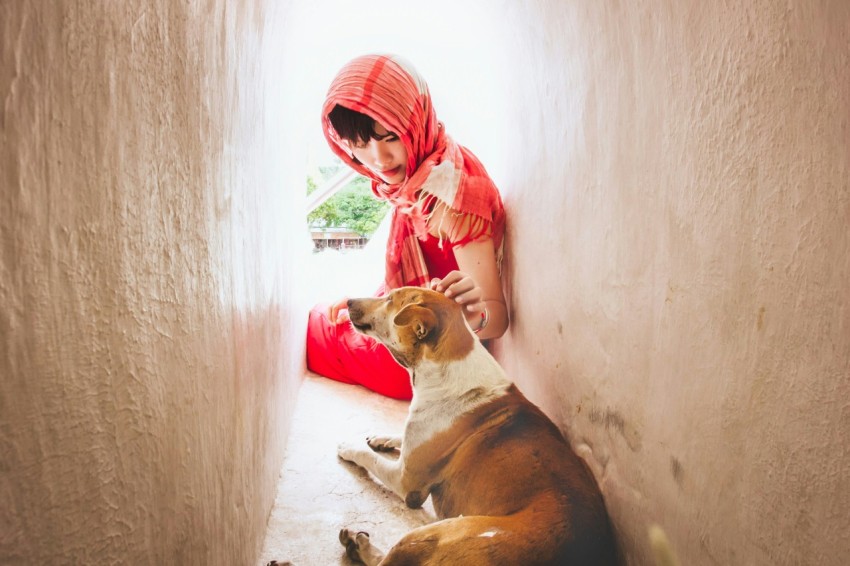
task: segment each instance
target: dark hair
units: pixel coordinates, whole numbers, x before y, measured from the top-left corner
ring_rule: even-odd
[[[375,128],[376,121],[370,117],[361,113],[347,108],[337,104],[328,115],[328,119],[340,138],[354,142],[363,141],[367,141],[371,139],[380,139],[383,137],[376,133]]]

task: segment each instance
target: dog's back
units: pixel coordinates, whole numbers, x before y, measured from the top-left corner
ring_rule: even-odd
[[[443,517],[481,517],[478,537],[494,552],[499,551],[503,563],[546,564],[615,564],[613,537],[602,497],[592,476],[586,466],[574,452],[553,423],[512,384],[504,395],[479,406],[457,420],[454,425],[417,448],[407,461],[414,466],[406,471],[412,474],[440,478],[440,483],[430,490],[436,513]],[[516,561],[509,556],[512,545],[505,538],[516,538],[518,555]],[[528,555],[528,548],[534,548],[536,557]],[[417,465],[427,465],[428,469],[415,469]],[[465,542],[466,552],[472,552]]]

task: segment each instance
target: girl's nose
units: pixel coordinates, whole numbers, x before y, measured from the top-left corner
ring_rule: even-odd
[[[391,155],[380,141],[376,140],[371,140],[371,156],[374,163],[379,166],[390,164],[389,163],[391,159]]]

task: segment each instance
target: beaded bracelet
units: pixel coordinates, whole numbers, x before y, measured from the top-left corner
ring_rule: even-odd
[[[473,332],[477,334],[484,329],[488,325],[489,321],[489,311],[485,305],[484,311],[481,314],[481,321],[478,327]]]

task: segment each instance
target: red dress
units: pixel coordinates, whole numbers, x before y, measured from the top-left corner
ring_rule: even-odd
[[[385,347],[370,337],[357,333],[348,321],[337,325],[328,319],[328,304],[321,304],[312,309],[309,316],[307,335],[307,366],[313,372],[344,383],[359,384],[388,397],[406,400],[412,399],[412,392],[409,375],[406,369],[399,365]],[[434,278],[443,278],[450,272],[458,269],[453,250],[455,246],[444,240],[441,250],[438,237],[428,234],[420,241],[420,246],[430,275]]]

